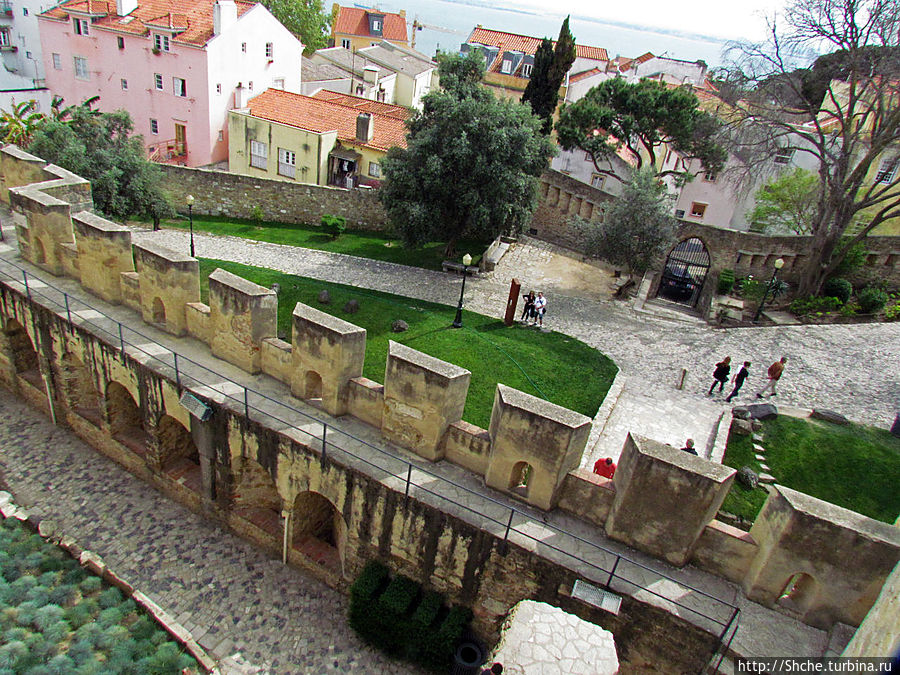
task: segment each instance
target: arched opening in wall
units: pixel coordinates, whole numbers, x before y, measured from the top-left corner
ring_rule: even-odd
[[[812,604],[817,594],[817,583],[813,577],[805,573],[795,573],[790,577],[776,603],[780,607],[801,617],[805,614]]]
[[[157,441],[161,470],[168,476],[185,487],[197,493],[202,492],[202,477],[199,452],[188,429],[176,419],[168,415],[163,415],[157,426]]]
[[[165,326],[166,322],[166,313],[164,304],[158,296],[152,302],[151,309],[152,323],[161,326]]]
[[[46,264],[46,254],[44,246],[42,240],[39,238],[35,238],[34,245],[35,243],[35,248],[34,252],[36,264],[42,265]]]
[[[101,415],[98,394],[88,370],[77,356],[70,352],[66,352],[62,357],[60,371],[65,399],[68,408],[97,426],[101,424]]]
[[[510,491],[522,497],[527,497],[529,492],[529,486],[530,482],[533,477],[533,467],[525,461],[520,461],[513,466],[510,476],[509,487]]]
[[[342,568],[347,526],[341,514],[327,498],[316,492],[309,491],[298,494],[295,500],[292,513],[292,548],[318,564],[342,575]]]
[[[147,455],[151,436],[144,429],[142,414],[138,405],[127,388],[118,382],[113,381],[108,384],[105,395],[106,415],[112,437],[135,453],[143,457]]]
[[[312,401],[317,400],[321,401],[322,395],[322,377],[316,372],[311,370],[306,372],[305,379],[305,390],[306,394],[305,398]]]
[[[693,237],[682,241],[675,246],[668,256],[657,293],[659,297],[692,307],[696,306],[710,266],[710,257],[708,251],[700,238]]]
[[[233,499],[235,513],[240,517],[250,522],[260,529],[276,538],[282,537],[281,500],[274,481],[268,471],[254,459],[242,458],[239,474],[235,484]]]
[[[44,386],[40,371],[38,356],[36,351],[26,330],[20,323],[13,319],[8,319],[4,332],[7,338],[14,368],[17,375],[32,385],[43,390]]]

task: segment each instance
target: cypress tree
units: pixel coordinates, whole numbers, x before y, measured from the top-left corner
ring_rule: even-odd
[[[550,133],[553,124],[552,117],[558,102],[558,91],[576,57],[576,49],[574,37],[569,28],[569,17],[567,16],[562,25],[555,47],[545,38],[535,54],[535,61],[530,80],[521,101],[530,103],[533,113],[542,119],[542,130],[545,135]]]

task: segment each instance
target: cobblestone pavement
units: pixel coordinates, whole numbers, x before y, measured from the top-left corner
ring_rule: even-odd
[[[549,298],[546,326],[577,338],[611,356],[620,367],[628,388],[657,399],[672,399],[682,408],[690,408],[690,402],[706,396],[714,364],[728,354],[736,364],[748,359],[754,364],[738,402],[748,402],[765,382],[764,372],[770,363],[785,355],[789,358],[776,401],[800,407],[821,407],[836,410],[855,420],[889,427],[900,405],[900,323],[817,326],[793,326],[715,329],[699,321],[683,321],[633,311],[630,304],[608,299],[609,274],[596,266],[599,291],[594,292],[584,284],[584,270],[570,260],[563,265],[569,272],[575,268],[579,281],[574,284],[560,271],[562,257],[558,248],[529,238],[511,248],[495,272],[485,278],[471,279],[466,286],[466,308],[490,315],[503,316],[511,276],[518,277],[526,288],[542,289]],[[446,274],[324,252],[195,233],[198,255],[266,267],[305,276],[449,304],[457,303],[461,278]],[[176,250],[187,250],[187,233],[173,229],[156,232],[135,231],[135,242],[151,240]],[[709,414],[697,419],[697,437],[709,434]],[[684,368],[688,374],[683,392],[675,389]],[[715,397],[725,411],[724,397]]]
[[[71,433],[54,425],[0,386],[0,469],[17,503],[44,518],[51,518],[83,547],[99,553],[111,568],[177,618],[213,656],[220,659],[239,651],[245,660],[271,673],[347,673],[398,674],[420,672],[407,664],[393,661],[363,644],[346,624],[347,598],[299,570],[284,566],[241,539],[175,503],[81,442]]]

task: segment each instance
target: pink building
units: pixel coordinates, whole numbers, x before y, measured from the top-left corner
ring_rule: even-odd
[[[228,159],[227,114],[231,108],[244,106],[250,97],[269,88],[300,92],[302,44],[260,4],[231,0],[118,0],[112,3],[95,0],[69,0],[41,14],[38,21],[48,88],[72,105],[98,94],[100,111],[127,110],[134,120],[135,132],[143,136],[153,159],[198,167]]]

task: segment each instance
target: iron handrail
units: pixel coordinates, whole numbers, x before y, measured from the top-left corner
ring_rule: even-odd
[[[407,498],[412,487],[474,513],[484,520],[506,528],[502,542],[505,547],[511,532],[571,558],[603,573],[609,572],[609,579],[601,585],[608,587],[617,579],[723,627],[719,643],[737,619],[739,611],[736,606],[707,592],[675,579],[651,567],[559,527],[546,523],[542,525],[557,533],[567,536],[597,552],[613,556],[614,562],[611,571],[572,552],[563,550],[513,526],[514,517],[518,515],[530,521],[532,517],[527,512],[444,477],[423,466],[342,430],[321,419],[240,384],[161,344],[158,340],[124,324],[83,300],[73,296],[32,274],[42,285],[63,295],[63,303],[28,286],[28,270],[4,258],[3,263],[21,271],[26,294],[30,300],[37,294],[60,309],[65,309],[67,320],[72,323],[71,299],[117,325],[118,334],[114,334],[102,326],[88,319],[83,320],[118,341],[122,358],[126,358],[125,346],[132,347],[169,369],[174,367],[176,383],[187,390],[184,377],[194,380],[200,387],[212,389],[225,398],[244,406],[246,413],[252,410],[322,442],[324,460],[328,444],[352,457],[405,482],[405,490]],[[729,610],[730,618],[726,620],[715,618],[616,573],[619,564],[623,561],[673,583],[681,588],[708,599]],[[415,482],[412,476],[413,468],[440,482],[508,511],[509,519],[505,522]],[[272,413],[249,404],[250,393],[324,427],[322,438],[296,426],[294,421],[283,419]],[[336,444],[332,438],[336,435],[347,438],[377,452],[381,456],[404,465],[406,476],[399,475],[389,468],[376,464],[349,449]],[[139,345],[125,340],[125,330],[153,344],[162,347],[172,354],[174,362],[171,366],[158,355],[146,351]],[[217,382],[211,385],[179,368],[179,362],[185,362],[216,376]],[[215,384],[230,382],[243,390],[245,397],[241,400],[215,389]],[[0,274],[17,283],[17,278],[0,269]],[[13,293],[17,290],[5,284]],[[199,397],[209,397],[198,392]]]

